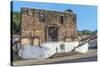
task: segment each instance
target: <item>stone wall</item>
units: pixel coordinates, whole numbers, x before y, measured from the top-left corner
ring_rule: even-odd
[[[57,38],[58,36],[58,41],[65,41],[63,40],[68,41],[75,41],[73,40],[77,39],[77,33],[76,26],[77,28],[76,23],[76,14],[74,14],[74,13],[70,11],[66,11],[62,12],[54,11],[39,9],[34,9],[23,7],[21,10],[21,35],[22,37],[27,36],[27,37],[38,36],[41,42],[45,42],[48,41],[49,36],[48,35],[48,31],[49,27],[54,27],[58,29],[58,30],[57,34],[58,32]],[[63,16],[63,20],[62,24],[60,21],[61,21],[60,17]]]

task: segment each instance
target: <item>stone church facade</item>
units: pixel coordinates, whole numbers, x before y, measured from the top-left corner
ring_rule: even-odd
[[[21,37],[36,38],[40,38],[38,39],[42,42],[55,41],[74,41],[78,40],[77,32],[76,15],[72,10],[66,10],[63,12],[57,11],[53,11],[41,9],[35,9],[23,7],[22,9],[21,7]]]

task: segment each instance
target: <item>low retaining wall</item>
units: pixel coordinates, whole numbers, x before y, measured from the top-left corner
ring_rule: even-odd
[[[82,53],[84,53],[88,52],[88,43],[84,43],[86,44],[80,46],[75,49],[75,51]]]
[[[19,50],[19,56],[23,58],[24,59],[36,58],[40,59],[38,58],[47,58],[57,53],[66,52],[71,52],[74,48],[75,51],[84,53],[88,51],[87,48],[87,46],[88,44],[83,45],[79,47],[77,47],[79,44],[79,42],[47,42],[49,43],[44,43],[39,46],[37,45],[23,45],[23,48]]]
[[[71,52],[75,47],[79,45],[79,42],[47,42],[49,43],[45,43],[41,44],[41,46],[46,48],[49,49],[49,50],[45,52],[45,58],[47,58],[55,54],[56,53],[67,52]]]

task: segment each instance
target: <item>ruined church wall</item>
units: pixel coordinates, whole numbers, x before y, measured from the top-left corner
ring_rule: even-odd
[[[76,20],[76,14],[63,12],[49,11],[44,10],[40,9],[38,9],[40,10],[36,9],[22,8],[21,11],[21,33],[22,37],[25,36],[29,37],[30,36],[39,36],[41,42],[43,42],[47,41],[48,35],[48,29],[50,26],[54,26],[57,27],[58,31],[58,41],[63,41],[65,36],[71,39],[71,36],[75,36],[73,37],[77,36],[77,32],[76,27],[77,29]],[[42,13],[45,15],[45,19],[43,23],[43,21],[40,21],[39,14]],[[59,19],[60,16],[63,16],[64,20],[63,18],[63,22],[62,25]]]

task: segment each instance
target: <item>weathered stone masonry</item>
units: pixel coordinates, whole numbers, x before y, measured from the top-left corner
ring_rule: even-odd
[[[76,41],[77,39],[77,32],[76,27],[77,29],[76,22],[76,14],[74,14],[74,12],[70,10],[65,10],[64,12],[52,11],[41,9],[35,9],[23,7],[22,9],[21,7],[21,36],[24,37],[24,36],[27,37],[31,37],[35,36],[40,38],[39,39],[42,41],[40,42],[55,41]]]

